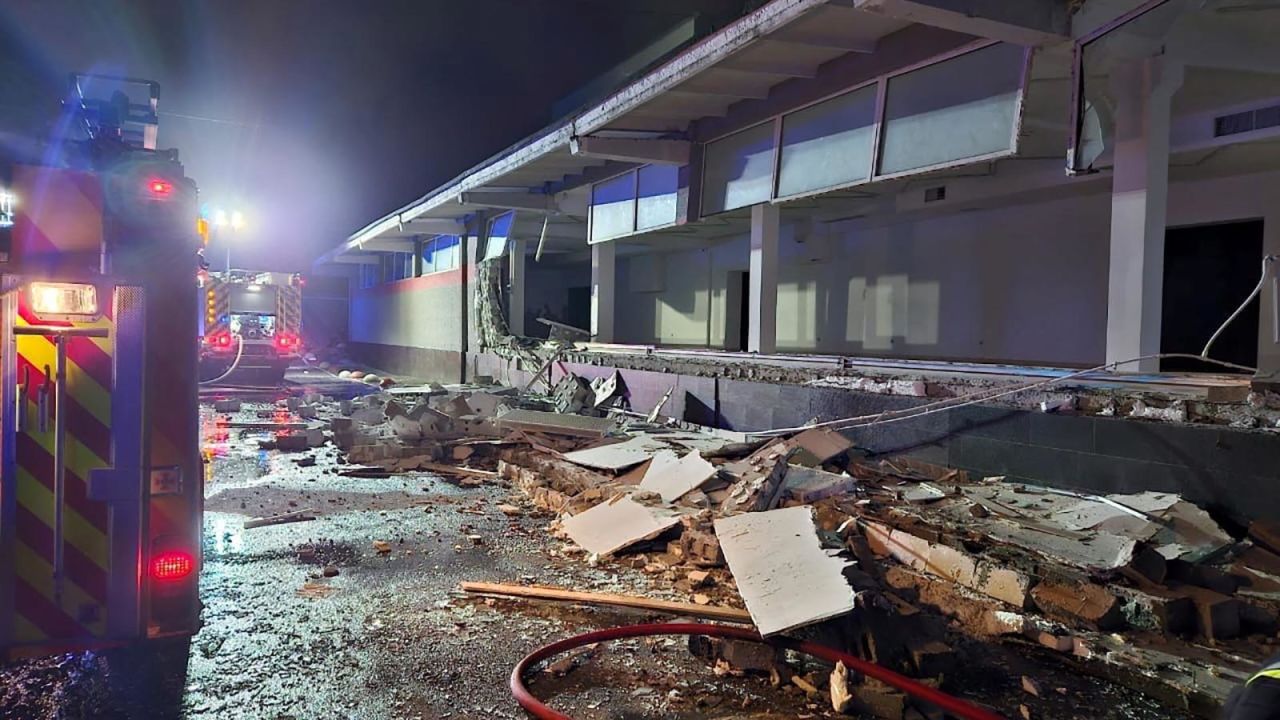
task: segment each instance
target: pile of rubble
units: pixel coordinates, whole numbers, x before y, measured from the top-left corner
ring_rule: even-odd
[[[544,396],[510,388],[436,385],[392,388],[327,409],[328,435],[345,456],[351,475],[425,472],[455,478],[461,484],[505,482],[553,517],[551,531],[573,543],[584,563],[615,563],[639,569],[690,599],[686,607],[740,613],[764,635],[799,632],[838,642],[850,651],[898,671],[944,684],[972,648],[996,642],[1030,653],[1053,653],[1083,672],[1105,675],[1196,714],[1210,715],[1258,661],[1275,652],[1280,586],[1280,527],[1255,522],[1247,537],[1233,538],[1203,509],[1165,492],[1096,496],[1005,482],[898,458],[871,461],[834,430],[810,429],[788,437],[756,439],[737,433],[692,426],[626,408],[626,391],[616,376],[591,383],[571,376]],[[724,672],[758,671],[830,698],[834,707],[896,720],[928,712],[891,689],[839,669],[832,676],[789,673],[773,656],[703,639],[694,647]],[[1042,692],[1033,677],[1022,682],[1029,696]]]

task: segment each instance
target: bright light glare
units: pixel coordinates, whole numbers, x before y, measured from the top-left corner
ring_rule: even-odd
[[[54,283],[34,282],[30,287],[32,309],[38,315],[96,315],[98,310],[95,286],[86,284]]]
[[[246,286],[246,290],[250,292],[258,292],[262,289],[260,285],[255,284],[251,284]]]
[[[216,210],[213,219],[213,224],[218,227],[224,227],[229,224],[228,215],[225,210]]]
[[[245,225],[245,219],[243,214],[239,211],[233,211],[230,216],[230,226],[235,230],[243,229]]]

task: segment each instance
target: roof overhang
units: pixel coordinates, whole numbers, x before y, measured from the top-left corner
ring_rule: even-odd
[[[896,2],[885,0],[773,0],[693,45],[599,103],[503,151],[451,181],[354,233],[341,245],[318,259],[317,264],[333,263],[346,254],[383,251],[381,241],[465,232],[467,221],[479,211],[514,209],[558,217],[586,218],[585,203],[567,202],[557,193],[580,184],[583,177],[604,176],[614,162],[620,171],[640,162],[681,163],[689,156],[688,130],[695,121],[724,116],[736,102],[768,98],[774,87],[795,78],[815,77],[821,65],[850,53],[874,53],[881,38],[919,21],[943,26],[960,21],[968,30],[1006,26],[998,22],[974,27],[968,15],[953,11],[951,0]],[[1055,0],[1019,0],[1037,6],[1055,4]],[[1027,38],[1050,37],[1053,33],[1034,30]],[[582,249],[587,249],[585,223],[581,223]]]

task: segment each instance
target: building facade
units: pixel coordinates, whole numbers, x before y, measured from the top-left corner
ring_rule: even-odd
[[[1280,505],[1245,507],[1233,494],[1273,475],[1279,457],[1273,385],[1280,373],[1275,254],[1280,253],[1280,48],[1269,40],[1280,27],[1280,9],[1247,0],[774,0],[651,66],[607,96],[356,233],[317,264],[351,277],[350,340],[358,355],[374,366],[445,382],[483,374],[521,382],[536,368],[512,338],[546,337],[552,322],[584,329],[590,340],[563,354],[556,371],[593,375],[622,369],[637,407],[668,400],[664,411],[690,420],[751,431],[919,404],[999,382],[1058,377],[1108,365],[1066,385],[930,416],[928,420],[864,429],[858,441],[872,451],[900,451],[978,471],[1093,489],[1169,488],[1248,516]]]

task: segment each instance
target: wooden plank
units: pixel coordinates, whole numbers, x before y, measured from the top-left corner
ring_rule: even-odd
[[[289,523],[311,521],[315,520],[314,510],[306,509],[264,518],[253,519],[244,521],[243,526],[244,529],[255,529],[255,528]]]
[[[583,592],[551,587],[479,582],[463,582],[460,587],[464,592],[509,597],[634,608],[681,616],[691,616],[707,619],[751,624],[751,616],[748,611],[734,608],[661,600],[635,596]]]
[[[716,519],[715,529],[727,562],[749,611],[762,635],[776,634],[848,613],[854,609],[855,595],[842,573],[849,563],[822,548],[815,529],[812,506],[798,507],[751,513]]]

